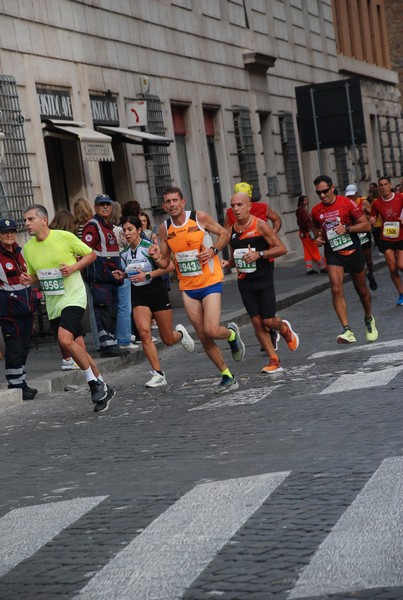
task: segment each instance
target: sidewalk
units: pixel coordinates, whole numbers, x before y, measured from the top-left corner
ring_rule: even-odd
[[[38,389],[39,393],[49,393],[63,391],[69,385],[77,386],[83,384],[83,377],[79,371],[61,371],[61,364],[62,360],[59,348],[52,337],[39,338],[39,348],[31,348],[27,363],[27,381],[30,386]],[[306,276],[304,261],[301,259],[292,263],[277,264],[275,268],[274,277],[277,299],[277,308],[278,312],[315,295],[330,287],[328,278],[326,274],[321,274]],[[233,320],[242,325],[249,322],[249,318],[244,309],[238,290],[235,273],[225,276],[222,304],[222,322],[226,323]],[[140,344],[139,350],[133,350],[126,358],[99,358],[98,353],[94,351],[93,355],[100,367],[103,374],[108,374],[145,360]],[[173,314],[174,324],[182,323],[186,326],[191,334],[195,332],[190,325],[183,307],[180,293],[177,284],[173,283],[170,295],[173,308]],[[7,390],[4,381],[4,374],[2,374],[0,388],[0,407],[10,404],[10,400],[22,402],[20,390]],[[375,270],[381,268],[386,265],[383,257],[374,257]],[[90,353],[92,353],[92,337],[90,333],[86,339]],[[158,342],[156,347],[165,347],[162,342]],[[4,368],[4,363],[0,360],[0,368]],[[349,281],[348,274],[344,280]],[[36,397],[40,399],[40,394]]]

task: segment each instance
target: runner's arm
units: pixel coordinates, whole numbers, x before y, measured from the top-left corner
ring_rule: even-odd
[[[367,218],[363,213],[361,216],[357,218],[353,225],[347,225],[341,224],[335,227],[334,231],[339,234],[350,233],[363,233],[371,231],[371,227],[370,223]]]
[[[199,260],[206,262],[215,257],[214,248],[220,251],[224,249],[228,243],[230,238],[230,234],[228,230],[212,219],[212,217],[206,213],[201,211],[197,211],[197,220],[202,227],[210,233],[218,236],[212,247],[203,249],[198,256]]]
[[[93,251],[88,254],[83,255],[76,263],[72,265],[68,265],[64,263],[61,263],[60,270],[63,276],[68,276],[76,271],[81,270],[93,263],[97,258],[97,254]]]
[[[167,269],[171,260],[171,252],[167,242],[167,233],[165,223],[162,223],[159,228],[159,236],[160,244],[154,237],[154,244],[149,248],[148,252],[150,256],[160,269]]]
[[[282,224],[282,220],[278,213],[271,208],[270,205],[267,204],[266,214],[266,218],[272,222],[274,232],[277,233],[281,228]]]

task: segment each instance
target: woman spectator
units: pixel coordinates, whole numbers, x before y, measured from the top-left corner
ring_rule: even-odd
[[[118,308],[115,334],[120,347],[128,349],[137,349],[138,345],[132,342],[131,338],[132,334],[131,315],[131,310],[130,281],[125,279],[122,285],[118,287]],[[110,221],[113,225],[113,231],[119,244],[119,252],[122,254],[128,248],[128,244],[124,235],[122,227],[120,224],[122,211],[119,203],[114,201],[112,204],[112,211]]]
[[[152,236],[153,231],[152,233],[151,223],[149,217],[147,213],[143,211],[140,211],[139,216],[142,226],[142,232],[146,239],[151,240]]]
[[[313,262],[316,263],[321,273],[326,273],[327,271],[326,267],[315,242],[316,235],[312,218],[309,209],[309,201],[307,195],[301,195],[298,199],[296,215],[299,229],[299,235],[303,246],[305,263],[306,265],[306,274],[309,275],[317,274],[319,272],[313,269]]]
[[[149,255],[149,249],[153,242],[141,238],[142,225],[138,217],[130,216],[123,221],[123,232],[130,247],[121,256],[122,262],[125,266],[125,272],[118,270],[113,272],[116,279],[128,279],[131,284],[131,294],[134,317],[141,337],[144,352],[153,370],[151,379],[145,383],[145,387],[159,387],[167,384],[164,372],[161,369],[157,349],[152,339],[151,332],[151,320],[154,315],[157,322],[162,341],[169,346],[181,342],[185,350],[191,352],[194,347],[194,342],[183,325],[177,325],[174,332],[172,324],[172,310],[168,293],[164,287],[161,275],[174,269],[172,260],[167,269],[160,269]]]
[[[75,201],[73,209],[74,219],[74,224],[75,228],[73,232],[80,239],[82,239],[82,232],[87,221],[91,219],[93,215],[93,208],[91,204],[88,199],[82,197]]]

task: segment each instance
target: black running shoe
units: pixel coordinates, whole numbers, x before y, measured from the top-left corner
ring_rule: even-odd
[[[90,388],[91,394],[91,401],[95,404],[101,401],[106,398],[107,394],[107,386],[101,381],[97,380],[93,380],[88,382]]]
[[[100,354],[101,358],[108,357],[123,357],[129,355],[131,350],[117,346],[106,349],[102,349],[100,350]]]
[[[105,398],[99,402],[96,403],[94,407],[94,412],[98,413],[105,412],[108,410],[110,402],[114,397],[116,393],[115,389],[108,385],[106,385],[107,389],[107,394]]]
[[[367,278],[369,282],[369,286],[372,291],[373,291],[377,290],[378,286],[378,285],[372,272],[368,272],[367,274]]]

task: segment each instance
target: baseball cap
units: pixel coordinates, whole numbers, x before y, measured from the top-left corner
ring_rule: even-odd
[[[101,204],[105,203],[112,204],[113,201],[112,200],[108,195],[104,194],[100,194],[96,196],[94,203],[97,204]]]
[[[17,228],[15,221],[11,219],[1,219],[0,222],[0,233],[4,233],[5,232],[14,230],[16,232]]]
[[[358,189],[356,185],[354,184],[349,184],[346,188],[345,192],[345,196],[351,196],[355,195],[358,191]]]
[[[241,182],[234,185],[234,193],[238,193],[241,192],[246,193],[251,199],[252,195],[253,185],[250,184],[246,182]]]

